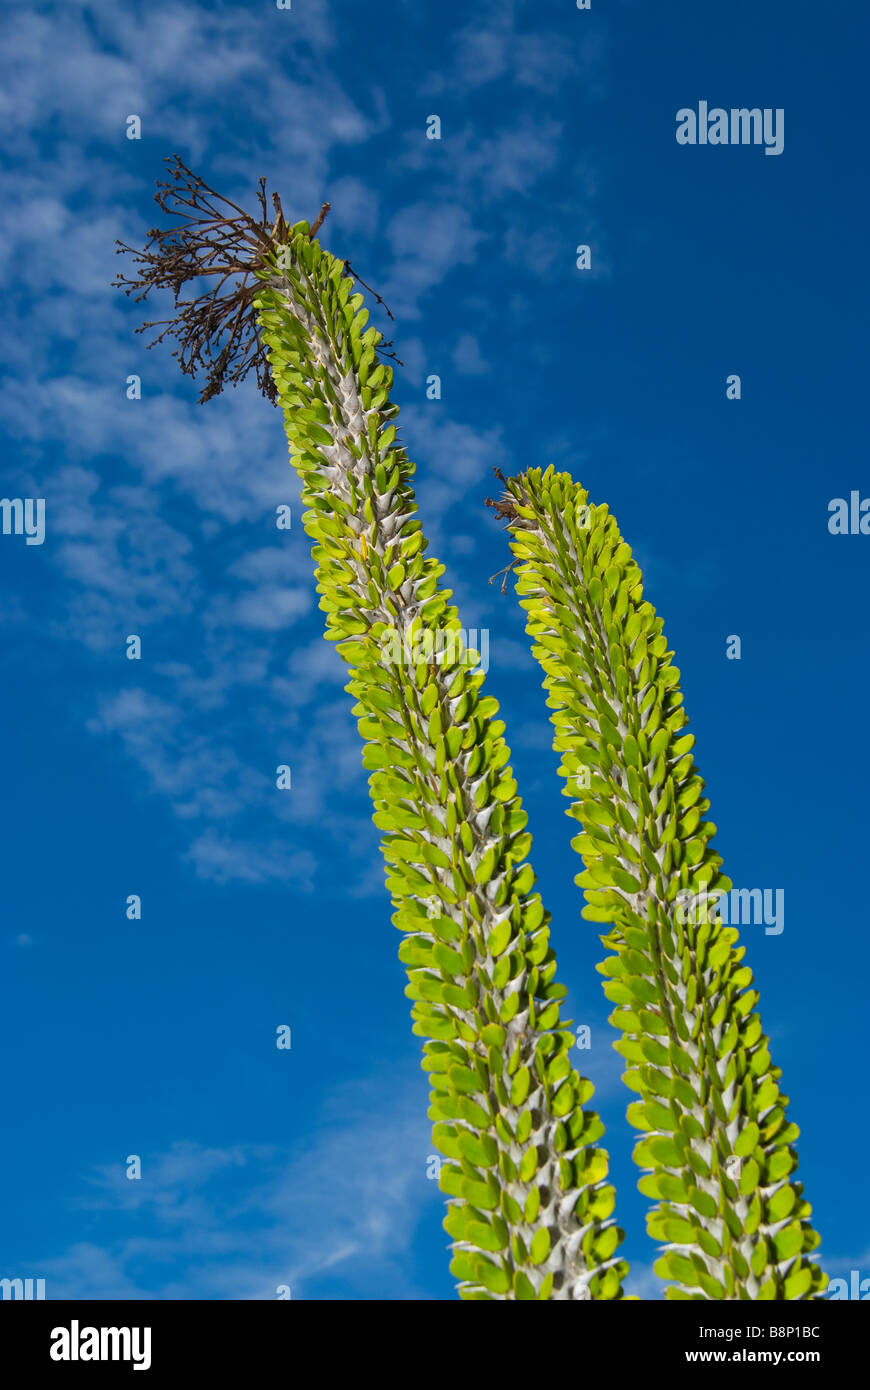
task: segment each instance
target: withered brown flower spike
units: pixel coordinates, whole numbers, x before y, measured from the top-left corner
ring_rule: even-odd
[[[514,519],[517,515],[514,500],[506,490],[500,499],[485,498],[485,505],[493,509],[500,518]],[[512,560],[506,567],[490,577],[489,584],[502,575],[501,593],[506,594],[508,578],[513,568],[518,564],[518,560]],[[496,467],[492,470],[500,482],[506,486],[507,480],[501,470]]]
[[[136,332],[162,327],[149,349],[171,334],[179,344],[174,353],[184,374],[195,375],[200,368],[206,372],[206,384],[199,398],[203,403],[221,392],[227,381],[236,386],[253,368],[260,391],[275,405],[278,398],[259,333],[253,303],[260,282],[252,275],[287,237],[288,228],[277,193],[271,195],[277,218],[269,227],[264,177],[258,181],[259,221],[193,174],[177,154],[165,159],[171,178],[158,181],[155,199],[163,212],[178,220],[168,227],[151,229],[145,247],[140,250],[118,241],[116,254],[132,254],[138,278],[120,277],[112,283],[140,303],[154,289],[171,289],[178,312],[174,318],[143,323]],[[214,287],[194,299],[181,299],[183,286],[202,277],[217,277]],[[325,202],[309,234],[315,236],[330,208]]]
[[[180,220],[168,227],[152,229],[142,251],[116,240],[116,254],[132,254],[139,278],[120,277],[111,283],[141,303],[152,289],[171,289],[178,312],[174,318],[143,323],[136,331],[163,328],[147,347],[159,344],[169,334],[180,344],[173,354],[184,373],[193,376],[201,369],[206,372],[206,384],[199,398],[202,404],[221,392],[227,382],[237,385],[253,368],[260,392],[276,406],[277,395],[259,333],[253,302],[260,284],[253,274],[287,240],[289,229],[278,193],[271,194],[275,218],[269,226],[265,178],[258,180],[259,221],[212,188],[175,154],[165,159],[171,178],[158,181],[155,199],[163,212]],[[187,301],[179,297],[185,284],[203,277],[219,277],[212,289]],[[371,292],[390,318],[394,318],[384,300],[343,260],[344,272]],[[310,239],[317,235],[331,207],[325,201],[309,232]],[[382,341],[377,352],[403,365],[387,341]]]

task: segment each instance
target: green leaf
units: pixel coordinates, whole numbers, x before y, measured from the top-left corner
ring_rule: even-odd
[[[777,1261],[781,1262],[791,1258],[803,1249],[803,1231],[799,1222],[795,1222],[780,1231],[773,1239]]]
[[[507,1246],[508,1240],[504,1223],[500,1221],[498,1227],[480,1222],[469,1222],[464,1238],[482,1250],[492,1252],[500,1252]]]
[[[520,1107],[525,1101],[529,1093],[530,1088],[531,1074],[529,1068],[523,1067],[517,1073],[513,1080],[510,1092],[511,1106]]]
[[[774,1223],[783,1220],[793,1210],[796,1200],[796,1194],[793,1187],[787,1184],[777,1191],[767,1202],[767,1215],[769,1222]]]
[[[502,954],[509,944],[513,936],[513,929],[509,919],[505,919],[492,930],[487,941],[487,946],[491,956],[496,959]]]
[[[550,1252],[550,1236],[547,1228],[539,1228],[535,1234],[529,1248],[529,1257],[532,1264],[539,1265],[546,1259]]]
[[[505,1294],[511,1289],[511,1281],[509,1276],[501,1266],[497,1266],[480,1256],[473,1263],[475,1278],[489,1291],[498,1294]]]
[[[484,885],[488,883],[492,877],[498,864],[498,849],[493,845],[483,856],[477,866],[474,877],[477,884]]]
[[[677,1281],[682,1284],[691,1286],[698,1284],[697,1273],[689,1259],[675,1252],[669,1252],[658,1259],[653,1266],[654,1272],[663,1278]]]
[[[735,1142],[734,1153],[740,1156],[749,1156],[758,1145],[760,1138],[760,1132],[757,1124],[750,1122],[739,1133]]]
[[[789,1276],[785,1282],[783,1292],[786,1300],[795,1300],[802,1299],[809,1292],[813,1282],[813,1275],[811,1267],[806,1265]]]

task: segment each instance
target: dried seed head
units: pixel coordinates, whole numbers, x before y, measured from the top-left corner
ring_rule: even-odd
[[[137,278],[120,277],[112,283],[140,303],[154,289],[171,289],[177,313],[174,318],[143,323],[137,333],[154,327],[163,329],[148,347],[161,343],[167,333],[179,342],[174,354],[184,374],[206,373],[206,384],[199,398],[202,403],[220,393],[227,382],[236,385],[254,369],[260,391],[276,405],[277,394],[259,332],[253,303],[259,286],[255,273],[286,239],[289,231],[277,194],[271,195],[277,218],[269,225],[264,178],[258,181],[259,221],[194,175],[177,154],[166,159],[170,177],[158,182],[155,198],[162,211],[175,220],[169,227],[150,229],[148,243],[140,250],[117,241],[117,254],[132,253]],[[180,298],[186,283],[207,277],[214,278],[213,287],[194,299]],[[324,203],[311,234],[321,226],[330,206]]]

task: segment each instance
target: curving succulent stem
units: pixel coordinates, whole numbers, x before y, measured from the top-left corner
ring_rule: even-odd
[[[416,1033],[426,1038],[423,1067],[430,1073],[434,1141],[449,1160],[441,1169],[441,1187],[451,1197],[445,1226],[454,1241],[453,1270],[465,1299],[618,1299],[625,1265],[614,1255],[622,1234],[611,1219],[615,1193],[606,1180],[608,1158],[595,1144],[604,1129],[596,1115],[583,1109],[593,1087],[570,1066],[571,1033],[558,1019],[565,988],[556,983],[547,917],[527,858],[531,842],[494,699],[481,695],[482,675],[460,638],[459,618],[439,580],[444,568],[428,556],[411,484],[413,468],[397,436],[389,366],[376,354],[380,341],[343,262],[326,253],[300,222],[258,276],[263,284],[255,302],[304,500],[328,637],[348,663],[378,825],[401,944]]]
[[[735,928],[721,924],[716,901],[732,887],[711,844],[716,826],[703,819],[710,807],[695,765],[677,671],[656,611],[643,597],[641,572],[606,505],[591,506],[585,489],[551,467],[509,479],[496,509],[508,522],[519,593],[548,694],[570,814],[583,824],[572,845],[583,857],[584,918],[611,925],[602,941],[611,953],[600,967],[606,995],[617,1007],[610,1020],[622,1035],[615,1046],[629,1064],[624,1080],[639,1097],[628,1109],[630,1122],[643,1133],[633,1156],[645,1172],[639,1189],[657,1202],[648,1216],[649,1234],[664,1246],[654,1269],[670,1283],[665,1296],[678,1299],[810,1299],[820,1294],[828,1279],[809,1255],[819,1245],[801,1183],[795,1179],[797,1126],[787,1120],[787,1104],[756,1006],[758,998]]]

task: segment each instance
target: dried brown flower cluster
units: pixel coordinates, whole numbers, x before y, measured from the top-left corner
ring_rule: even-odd
[[[140,303],[154,289],[171,289],[178,312],[172,319],[145,322],[136,332],[163,328],[148,348],[160,343],[169,334],[177,339],[176,357],[183,372],[192,376],[203,369],[207,379],[199,401],[204,402],[221,392],[227,382],[236,386],[253,368],[260,391],[276,405],[277,394],[260,337],[253,304],[259,283],[254,274],[285,239],[288,231],[278,194],[271,195],[276,218],[269,224],[265,178],[258,180],[259,221],[193,174],[177,154],[166,159],[170,178],[158,181],[155,201],[173,221],[167,227],[150,229],[146,246],[140,250],[117,241],[117,254],[131,253],[138,270],[137,278],[121,276],[112,283]],[[185,284],[214,276],[212,287],[191,300],[180,297]],[[330,206],[325,203],[311,229],[312,237],[318,231]]]

